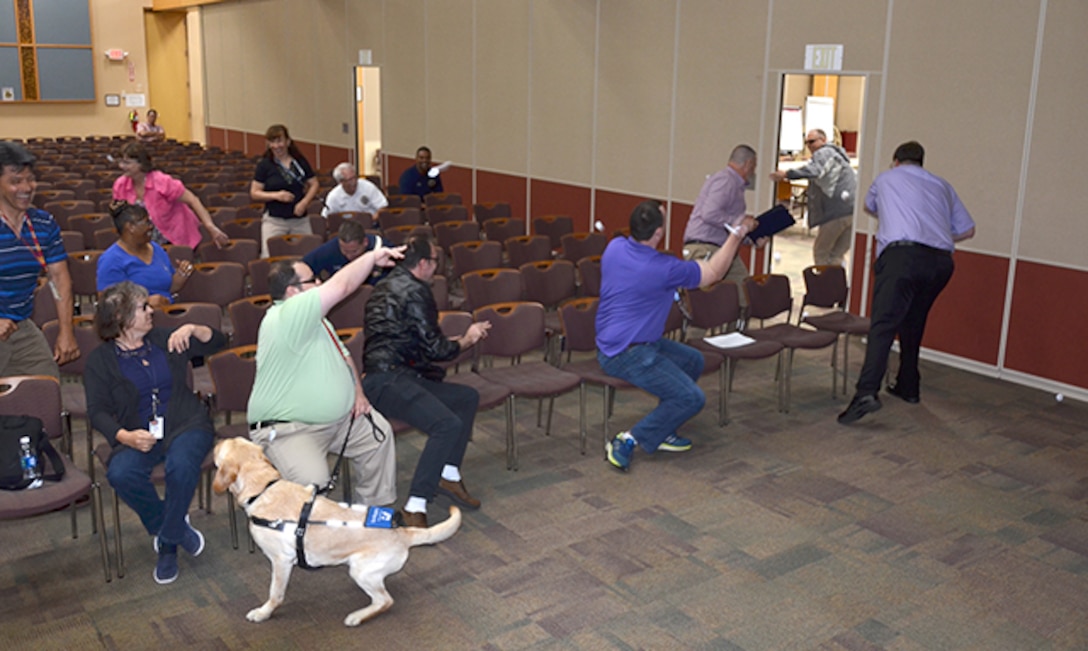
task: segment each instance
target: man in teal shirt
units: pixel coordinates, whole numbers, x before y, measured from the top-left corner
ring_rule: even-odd
[[[269,275],[269,290],[275,304],[269,309],[259,328],[256,376],[247,414],[253,440],[261,445],[271,461],[288,481],[323,486],[329,481],[328,452],[337,453],[347,436],[345,456],[351,460],[356,504],[385,505],[395,502],[395,451],[392,430],[387,420],[371,407],[363,393],[357,368],[326,317],[329,310],[349,295],[367,279],[375,266],[391,266],[402,254],[400,249],[381,248],[362,254],[323,284],[302,261],[285,261],[274,265]]]

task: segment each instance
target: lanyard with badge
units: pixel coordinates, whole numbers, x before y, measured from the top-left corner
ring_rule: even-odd
[[[28,214],[24,219],[24,223],[29,231],[34,244],[32,244],[25,239],[21,232],[17,233],[20,240],[27,248],[46,274],[48,275],[48,264],[45,258],[43,250],[37,237],[30,217]],[[47,283],[52,293],[55,300],[61,300],[60,293],[53,280],[50,277]]]
[[[135,357],[150,380],[151,394],[151,407],[152,411],[148,426],[148,430],[155,439],[161,440],[164,436],[164,417],[158,413],[161,405],[157,376],[154,366],[148,358],[152,352],[149,346],[146,355],[142,356],[136,351],[126,351],[118,348],[122,355]],[[136,356],[131,354],[137,352]]]

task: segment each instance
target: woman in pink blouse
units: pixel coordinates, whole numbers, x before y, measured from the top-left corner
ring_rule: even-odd
[[[187,246],[195,250],[203,239],[198,226],[202,223],[218,247],[223,246],[230,238],[216,226],[207,210],[196,195],[184,187],[181,181],[153,168],[150,156],[145,146],[138,142],[130,142],[123,146],[118,164],[122,174],[113,184],[113,199],[143,205],[161,238],[155,238],[156,242]]]

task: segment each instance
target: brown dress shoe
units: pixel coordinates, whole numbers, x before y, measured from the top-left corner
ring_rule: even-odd
[[[399,526],[407,527],[426,528],[428,527],[426,513],[409,512],[402,510],[398,512]]]
[[[463,481],[454,482],[443,479],[440,479],[437,490],[437,492],[450,498],[453,502],[462,507],[471,510],[476,510],[480,508],[482,502],[470,495],[464,485]]]

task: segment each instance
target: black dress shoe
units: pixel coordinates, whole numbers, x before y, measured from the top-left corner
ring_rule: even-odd
[[[918,404],[920,401],[920,397],[916,394],[912,395],[903,393],[900,389],[898,385],[889,385],[886,390],[889,394],[897,397],[911,404]]]
[[[859,420],[867,414],[878,411],[882,408],[882,404],[876,395],[856,395],[851,402],[847,409],[837,416],[839,424],[850,424]]]

